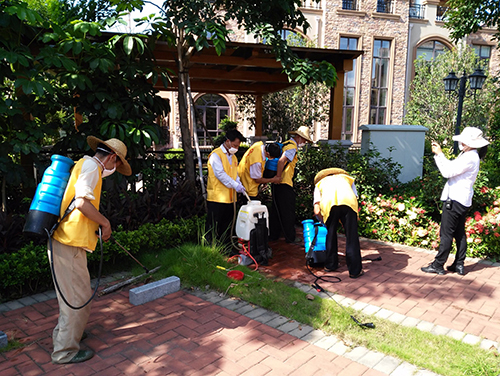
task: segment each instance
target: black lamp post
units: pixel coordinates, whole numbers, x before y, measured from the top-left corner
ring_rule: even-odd
[[[458,103],[457,116],[455,128],[455,135],[460,134],[460,129],[463,104],[464,98],[475,94],[476,90],[481,90],[486,77],[481,68],[477,68],[471,75],[467,76],[465,70],[459,79],[452,70],[447,77],[443,79],[446,92],[458,95]],[[454,141],[454,153],[458,155],[458,142]],[[467,89],[467,79],[469,82],[469,92]],[[460,80],[460,85],[457,93],[457,85]]]

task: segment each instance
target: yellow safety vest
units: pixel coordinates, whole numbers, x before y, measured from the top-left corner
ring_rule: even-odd
[[[298,149],[296,143],[293,141],[289,141],[284,144],[283,149],[283,153],[288,150],[292,149],[296,149],[296,152],[294,157],[293,160],[288,163],[285,167],[282,173],[282,180],[281,184],[287,184],[293,187],[293,180],[295,168],[295,166],[298,160],[298,153],[297,155]]]
[[[237,180],[238,164],[237,159],[235,155],[232,156],[232,163],[231,166],[226,155],[220,147],[211,152],[209,156],[209,161],[207,165],[208,169],[207,199],[207,201],[222,203],[232,203],[236,201],[236,192],[233,188],[228,188],[216,178],[212,167],[210,163],[210,157],[213,153],[217,154],[222,162],[224,171],[234,180]]]
[[[320,210],[323,217],[323,221],[326,222],[329,216],[332,206],[346,205],[352,208],[358,214],[358,200],[352,189],[352,185],[355,179],[348,175],[344,174],[337,174],[328,176],[319,181],[316,186],[317,186],[321,194],[320,206]]]
[[[262,150],[263,142],[259,141],[251,146],[246,152],[238,165],[238,174],[240,178],[241,182],[245,188],[249,196],[254,197],[258,195],[258,191],[259,185],[255,180],[250,177],[250,166],[256,163],[261,163],[261,176],[264,171],[265,165],[265,161],[262,156]]]
[[[95,232],[99,229],[99,224],[89,219],[78,209],[74,209],[71,213],[67,215],[59,225],[57,229],[53,234],[53,238],[63,244],[76,247],[81,247],[91,251],[95,249],[98,238]],[[75,185],[81,172],[82,166],[85,160],[83,157],[77,162],[72,171],[61,205],[61,209],[60,216],[62,217],[75,195]],[[90,203],[99,211],[99,206],[102,184],[101,171],[98,167],[99,177],[98,182],[93,192],[95,199]]]

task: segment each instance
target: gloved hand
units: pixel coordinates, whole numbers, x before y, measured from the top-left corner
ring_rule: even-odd
[[[244,193],[246,191],[244,186],[240,183],[237,184],[239,185],[235,188],[238,193]]]

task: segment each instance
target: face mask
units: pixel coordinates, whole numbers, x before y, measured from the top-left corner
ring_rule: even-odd
[[[226,148],[229,154],[231,155],[235,154],[238,150],[238,148],[233,147],[230,142],[229,147],[229,149],[224,143],[224,145]]]
[[[299,142],[298,147],[303,147],[305,144],[305,142],[301,143],[300,144]]]
[[[459,142],[458,146],[460,151],[462,151],[464,148],[464,144],[460,142]]]
[[[102,173],[102,178],[104,178],[113,174],[116,170],[116,158],[115,161],[113,169],[109,170],[104,167],[104,169]]]
[[[116,168],[116,165],[114,168],[110,170],[106,169],[103,170],[102,174],[102,178],[104,178],[111,175],[115,172]]]

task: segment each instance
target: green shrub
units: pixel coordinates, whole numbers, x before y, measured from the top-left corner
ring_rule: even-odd
[[[389,192],[390,188],[395,186],[399,183],[397,179],[401,170],[401,166],[390,158],[382,158],[379,152],[375,149],[370,149],[363,154],[359,151],[347,151],[341,146],[334,146],[323,144],[316,147],[307,147],[299,150],[294,187],[297,195],[296,204],[297,220],[312,219],[313,213],[314,178],[319,171],[327,168],[336,167],[344,169],[351,175],[356,178],[355,184],[359,195],[363,194],[371,196],[384,192]]]
[[[48,259],[46,245],[36,245],[32,241],[16,252],[0,254],[0,300],[4,301],[18,298],[24,295],[42,291],[52,286],[52,281]],[[156,224],[146,224],[134,231],[125,232],[119,229],[113,233],[113,237],[128,251],[134,255],[161,249],[176,247],[184,243],[197,242],[199,236],[199,232],[205,221],[203,217],[195,217],[185,220],[173,221],[163,220]],[[117,264],[125,266],[133,262],[129,256],[115,242],[111,241],[103,243],[103,257],[105,268],[116,269]],[[97,272],[101,253],[98,243],[96,251],[88,254],[88,262],[89,270]]]

